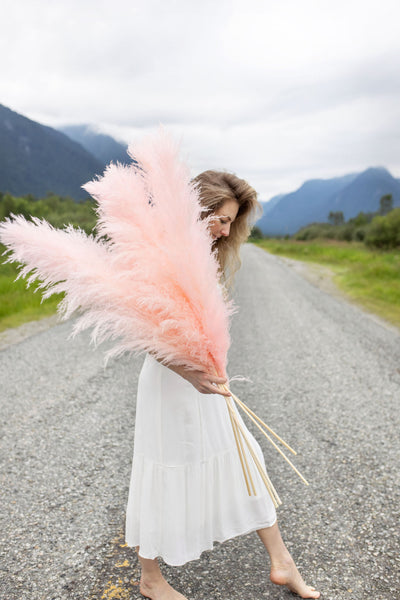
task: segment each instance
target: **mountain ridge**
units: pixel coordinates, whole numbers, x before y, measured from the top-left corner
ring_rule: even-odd
[[[80,145],[58,130],[32,120],[0,104],[0,190],[17,196],[30,193],[36,196],[43,196],[50,191],[62,195],[69,196],[77,200],[87,199],[87,193],[80,187],[95,175],[104,171],[104,165]]]
[[[269,211],[265,212],[256,224],[265,235],[292,235],[302,227],[313,222],[328,222],[328,213],[342,211],[346,220],[355,216],[360,212],[378,212],[380,198],[386,194],[392,194],[394,206],[400,206],[400,180],[393,177],[385,167],[370,167],[359,173],[353,173],[328,179],[317,179],[307,180],[296,190],[283,195]]]
[[[128,164],[131,160],[127,153],[127,145],[118,141],[111,136],[97,131],[93,126],[86,124],[80,125],[70,125],[57,128],[63,133],[73,140],[77,142],[84,148],[104,164],[104,166],[108,164],[112,161]]]

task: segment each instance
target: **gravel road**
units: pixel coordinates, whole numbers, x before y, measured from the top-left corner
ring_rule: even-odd
[[[311,483],[307,488],[276,453],[255,431],[264,449],[269,473],[282,499],[279,517],[282,533],[306,580],[322,590],[324,599],[392,600],[400,596],[399,551],[399,464],[400,334],[352,305],[315,287],[284,261],[250,244],[243,248],[243,267],[237,281],[236,300],[240,309],[233,322],[229,374],[250,376],[251,382],[233,382],[232,389],[299,451],[295,463]],[[88,335],[67,341],[71,321],[40,332],[0,351],[1,462],[0,567],[0,600],[88,600],[141,598],[137,585],[139,573],[134,552],[123,545],[123,529],[133,446],[136,384],[143,358],[123,357],[103,368],[103,349],[92,350],[88,345]],[[268,561],[256,533],[224,542],[183,568],[163,567],[171,582],[192,600],[231,600],[288,599],[294,596],[268,581]]]

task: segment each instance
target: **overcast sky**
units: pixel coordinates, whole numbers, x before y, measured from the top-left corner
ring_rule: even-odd
[[[122,140],[133,142],[163,122],[181,141],[194,174],[208,168],[227,169],[247,179],[259,192],[261,200],[298,188],[306,179],[331,177],[361,171],[370,166],[386,166],[396,178],[400,176],[400,1],[394,0],[115,0],[1,0],[0,73],[0,103],[46,125],[90,123]]]

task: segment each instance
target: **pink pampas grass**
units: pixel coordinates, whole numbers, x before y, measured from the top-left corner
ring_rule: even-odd
[[[102,175],[82,187],[97,201],[98,235],[90,235],[69,225],[63,230],[56,229],[44,220],[33,218],[31,222],[19,215],[0,223],[0,241],[11,251],[5,262],[17,261],[23,265],[18,276],[27,277],[27,286],[37,279],[44,298],[59,292],[66,294],[57,308],[62,319],[78,314],[71,335],[91,327],[91,339],[94,345],[110,339],[114,345],[105,355],[105,360],[126,352],[150,352],[162,363],[212,372],[226,378],[227,355],[230,343],[229,323],[234,307],[219,280],[219,268],[208,229],[209,218],[200,219],[203,211],[196,188],[192,184],[188,168],[179,157],[177,145],[161,127],[156,134],[145,139],[128,153],[138,161],[128,166],[110,164]],[[276,506],[280,503],[278,495],[259,461],[233,408],[232,399],[262,431],[306,483],[302,476],[264,430],[265,429],[294,453],[292,449],[232,393],[226,401],[248,492],[256,494],[248,461],[252,459]],[[220,386],[230,393],[226,386]]]
[[[65,292],[65,297],[59,306],[59,315],[65,319],[77,310],[82,313],[73,327],[73,335],[92,326],[91,339],[96,344],[108,339],[114,340],[113,348],[106,354],[106,359],[127,351],[151,351],[160,361],[195,369],[215,370],[225,377],[229,336],[229,317],[234,307],[224,300],[223,289],[218,283],[218,263],[211,249],[211,239],[207,229],[207,219],[200,220],[201,207],[196,189],[191,185],[189,170],[179,158],[177,146],[162,129],[156,135],[146,139],[135,148],[136,166],[109,165],[102,176],[82,186],[98,201],[98,237],[90,236],[69,226],[64,230],[56,230],[43,220],[34,219],[32,224],[19,215],[0,224],[0,239],[12,252],[6,261],[17,261],[24,264],[19,276],[29,276],[28,284],[38,278],[45,298],[56,292]],[[107,242],[99,236],[108,236]]]

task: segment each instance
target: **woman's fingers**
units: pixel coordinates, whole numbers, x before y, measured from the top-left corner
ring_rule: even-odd
[[[231,393],[227,390],[222,389],[218,389],[218,391],[214,391],[213,393],[215,393],[220,394],[224,396],[229,396],[227,397],[231,396]]]
[[[198,388],[201,393],[206,394],[219,394],[225,396],[231,396],[230,392],[212,385],[208,386],[203,385],[200,389]]]
[[[222,394],[220,395],[229,396],[231,395],[230,391],[219,385],[215,385],[212,383],[211,383],[208,388],[209,391],[206,393]]]
[[[218,392],[210,392],[213,393],[221,394],[224,396],[230,396],[231,394],[226,385],[227,381],[228,380],[224,377],[219,377],[216,375],[213,375],[209,376],[210,383],[211,381],[213,389],[217,388]]]
[[[222,387],[227,382],[226,378],[211,374],[205,374],[206,380],[204,383],[207,391],[203,393],[209,393],[218,394],[226,396],[230,396],[230,392]]]
[[[223,377],[220,377],[215,375],[207,374],[209,380],[213,382],[214,383],[221,384],[225,384],[227,381],[227,379]]]
[[[225,396],[231,396],[229,390],[223,388],[222,386],[227,383],[227,379],[204,371],[190,371],[184,370],[183,375],[198,391],[204,394],[219,394]]]

